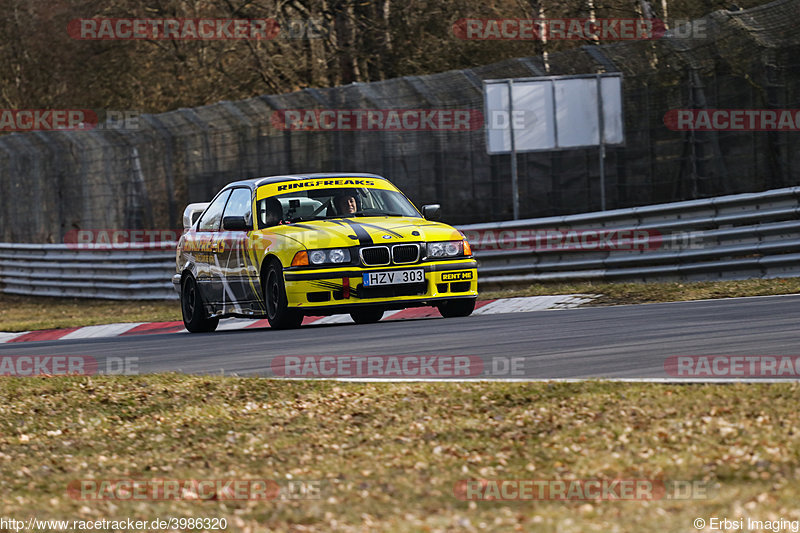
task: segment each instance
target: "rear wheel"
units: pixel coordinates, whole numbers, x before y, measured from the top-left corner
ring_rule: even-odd
[[[212,332],[218,327],[219,318],[208,318],[196,280],[190,275],[184,279],[182,284],[181,297],[181,306],[183,321],[186,329],[191,333]]]
[[[354,322],[358,324],[363,324],[374,323],[380,321],[384,314],[384,309],[380,308],[369,308],[351,312],[350,315]]]
[[[441,315],[446,318],[461,317],[469,316],[474,310],[476,303],[476,299],[455,299],[451,300],[447,300],[436,305]]]
[[[301,325],[303,318],[303,312],[288,307],[288,300],[283,279],[282,268],[275,262],[271,262],[267,271],[264,286],[264,297],[266,302],[267,316],[269,322],[272,328],[277,329],[292,329],[297,328]]]

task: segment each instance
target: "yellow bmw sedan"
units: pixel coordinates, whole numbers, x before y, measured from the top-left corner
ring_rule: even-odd
[[[335,173],[265,177],[233,182],[222,189],[210,203],[191,204],[184,213],[185,230],[177,246],[176,273],[171,280],[180,296],[184,324],[191,333],[215,331],[220,317],[267,318],[274,329],[299,328],[305,315],[349,314],[356,323],[379,322],[385,311],[418,306],[436,306],[444,317],[468,316],[474,309],[477,296],[477,266],[465,236],[453,227],[436,221],[440,205],[424,205],[421,212],[387,179],[374,174]]]

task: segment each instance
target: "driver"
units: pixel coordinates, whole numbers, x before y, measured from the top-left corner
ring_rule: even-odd
[[[346,192],[336,196],[334,199],[334,204],[339,214],[351,214],[358,211],[358,203],[354,194],[350,192]]]
[[[261,203],[260,210],[261,223],[268,227],[280,224],[283,217],[283,210],[280,202],[277,198],[271,197]]]

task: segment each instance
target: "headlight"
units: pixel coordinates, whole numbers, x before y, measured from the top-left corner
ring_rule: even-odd
[[[328,256],[330,262],[335,263],[342,263],[349,260],[349,252],[345,255],[345,250],[339,249],[334,249],[329,251]]]
[[[326,252],[321,250],[317,250],[310,252],[309,257],[311,264],[321,264],[325,262],[326,258]]]
[[[335,249],[321,250],[312,250],[308,252],[309,262],[314,265],[333,264],[338,264],[349,263],[351,259],[349,249],[333,248]]]
[[[444,242],[435,242],[427,244],[427,257],[457,257],[463,255],[463,245],[462,241],[446,241]]]

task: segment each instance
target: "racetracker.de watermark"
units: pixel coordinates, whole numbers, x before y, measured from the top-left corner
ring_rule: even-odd
[[[702,355],[700,356],[669,356],[664,363],[664,369],[667,374],[674,377],[721,378],[800,378],[800,356],[746,355]]]
[[[493,356],[485,360],[477,356],[415,355],[399,355],[395,356],[381,355],[301,355],[297,356],[278,356],[271,361],[272,375],[288,378],[320,378],[324,379],[345,378],[400,379],[413,380],[463,378],[479,378],[500,379],[521,377],[527,374],[526,358],[513,356]]]
[[[67,26],[67,32],[71,38],[79,40],[273,40],[279,35],[280,24],[274,19],[225,19],[203,18],[82,18],[71,20]]]
[[[15,377],[58,376],[64,375],[71,376],[85,376],[102,374],[111,375],[134,375],[139,373],[139,366],[138,357],[106,357],[98,361],[95,357],[83,355],[0,355],[0,376]]]
[[[463,109],[289,109],[272,111],[271,125],[278,130],[305,131],[470,131],[479,130],[484,126],[483,113],[477,110]]]
[[[484,361],[478,356],[413,355],[401,355],[397,356],[375,355],[358,356],[352,355],[300,355],[296,356],[279,356],[274,358],[271,363],[272,374],[282,377],[321,378],[430,378],[428,379],[475,377],[482,375],[484,371]]]
[[[625,40],[641,40],[658,39],[664,35],[666,28],[664,23],[658,19],[590,19],[582,18],[525,19],[501,18],[497,19],[463,18],[456,21],[451,28],[456,37],[463,40],[581,40],[585,41],[598,40],[608,41]]]
[[[518,250],[539,252],[548,251],[590,251],[603,250],[644,251],[660,249],[697,249],[703,246],[701,236],[695,233],[679,232],[662,233],[654,229],[510,229],[462,230],[474,250],[486,251],[497,250]]]
[[[666,127],[673,131],[766,131],[785,132],[800,131],[800,109],[674,109],[667,112],[664,116],[663,121]]]
[[[194,501],[229,501],[316,500],[321,498],[322,481],[318,480],[283,480],[279,481],[266,479],[129,479],[91,479],[73,480],[67,486],[66,492],[72,499],[96,501],[106,500],[125,501],[173,501],[177,500]]]
[[[719,489],[719,484],[700,480],[625,479],[471,479],[457,481],[453,488],[454,496],[458,499],[466,501],[631,501],[708,499]]]
[[[41,131],[61,131],[95,129],[98,124],[98,117],[95,111],[88,109],[0,109],[0,131],[12,132]]]
[[[0,109],[0,131],[10,132],[55,131],[112,130],[139,130],[139,112],[130,110],[80,109]]]
[[[63,241],[69,249],[126,249],[143,247],[147,248],[174,249],[177,241],[182,236],[182,231],[169,229],[153,230],[129,229],[106,229],[80,230],[74,229],[65,233]]]
[[[254,501],[293,500],[319,500],[322,496],[322,480],[283,480],[279,481],[268,479],[129,479],[76,479],[67,484],[67,493],[70,498],[77,500],[160,501],[176,500],[203,501],[249,500]]]

